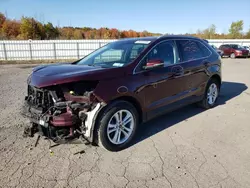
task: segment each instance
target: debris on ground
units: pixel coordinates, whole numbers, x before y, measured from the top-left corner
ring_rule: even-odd
[[[51,148],[61,145],[59,144],[53,144],[55,145],[51,145],[50,148]]]
[[[82,151],[79,151],[75,153],[74,154],[74,155],[81,154],[85,153],[85,150],[80,150]]]
[[[41,136],[39,135],[38,134],[35,144],[34,148],[35,147],[38,145],[39,140]]]
[[[34,124],[30,123],[30,124],[24,127],[23,137],[26,137],[24,138],[29,137],[33,137],[35,133],[36,131],[37,133],[37,128],[38,127],[34,126]]]
[[[50,156],[53,156],[54,154],[55,153],[51,150],[49,150],[50,152]]]

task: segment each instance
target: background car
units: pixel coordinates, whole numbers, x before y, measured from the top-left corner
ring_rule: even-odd
[[[215,48],[215,50],[222,58],[224,56],[224,52],[216,47],[215,45],[210,45],[214,50]]]
[[[241,46],[242,45],[234,44],[224,44],[220,46],[219,49],[223,51],[224,55],[232,58],[241,57],[248,57],[249,53],[249,51]]]

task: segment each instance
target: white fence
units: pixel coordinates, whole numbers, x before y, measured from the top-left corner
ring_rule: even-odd
[[[22,41],[9,41],[0,41],[0,60],[31,60],[54,59],[78,59],[85,56],[94,50],[106,44],[116,40],[44,40]],[[212,44],[216,46],[220,46],[222,44],[230,43],[250,46],[250,39],[241,40],[239,39],[232,40],[208,40],[210,44]]]

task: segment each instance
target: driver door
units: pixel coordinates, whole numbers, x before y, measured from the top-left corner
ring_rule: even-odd
[[[145,103],[148,119],[150,119],[156,116],[160,115],[164,113],[172,108],[172,104],[177,101],[182,97],[180,94],[187,89],[187,80],[184,76],[184,70],[182,66],[177,63],[179,58],[178,55],[178,51],[176,47],[175,42],[171,40],[161,42],[151,49],[149,53],[147,54],[143,60],[143,64],[146,66],[148,61],[156,60],[160,60],[164,62],[164,66],[160,67],[156,67],[142,72],[147,84],[146,85],[144,90],[145,98]]]

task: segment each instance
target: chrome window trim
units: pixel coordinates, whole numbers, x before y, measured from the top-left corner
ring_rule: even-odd
[[[186,61],[180,62],[179,63],[179,59],[177,60],[176,58],[177,56],[175,58],[175,64],[178,64],[178,65],[186,63],[192,61],[208,58],[213,54],[211,50],[198,39],[192,39],[186,38],[188,39],[167,39],[160,42],[154,45],[143,57],[136,66],[133,70],[133,75],[136,74],[141,73],[147,71],[149,70],[147,70],[137,71],[136,73],[136,68],[140,65],[142,61],[154,47],[162,43],[163,42],[169,41],[173,41],[175,43],[174,45],[175,49],[176,49],[174,52],[175,52],[174,56],[178,54],[178,58],[180,56],[179,51],[177,46],[176,41],[181,40],[192,40],[198,42],[205,47],[206,47],[206,48],[210,53],[210,55],[202,57],[203,58],[199,58]],[[166,67],[173,66],[174,64],[172,65],[163,66]],[[177,49],[177,53],[177,54],[176,53],[176,51]]]

